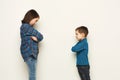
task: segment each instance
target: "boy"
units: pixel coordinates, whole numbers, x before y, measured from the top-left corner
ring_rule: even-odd
[[[77,64],[77,67],[79,75],[81,78],[81,80],[90,80],[89,70],[90,68],[88,58],[88,46],[87,39],[86,38],[88,34],[88,30],[87,27],[83,26],[81,26],[75,29],[76,36],[77,41],[78,40],[77,44],[74,46],[73,46],[71,50],[74,52],[76,52],[77,62],[76,66]]]

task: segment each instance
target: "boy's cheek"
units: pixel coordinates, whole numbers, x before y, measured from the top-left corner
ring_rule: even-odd
[[[79,37],[76,37],[77,40],[79,40]]]
[[[77,35],[75,38],[77,39]]]
[[[78,36],[76,36],[76,39],[78,39]]]
[[[81,36],[78,36],[77,39],[78,41],[81,40]]]

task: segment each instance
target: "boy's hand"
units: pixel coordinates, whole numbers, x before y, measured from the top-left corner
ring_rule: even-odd
[[[31,39],[35,41],[39,41],[38,40],[35,36],[31,36]]]

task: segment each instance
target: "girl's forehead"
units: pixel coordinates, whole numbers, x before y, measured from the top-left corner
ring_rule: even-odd
[[[35,19],[39,19],[39,17],[37,18],[33,18]]]
[[[39,18],[34,18],[31,20],[39,20]]]

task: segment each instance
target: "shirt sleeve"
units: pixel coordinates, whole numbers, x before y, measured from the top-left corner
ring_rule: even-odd
[[[72,52],[78,52],[84,49],[84,43],[83,42],[79,42],[71,48]]]
[[[43,38],[43,35],[42,34],[38,32],[36,35],[36,36],[38,40],[39,43]]]
[[[40,42],[43,38],[43,35],[32,27],[28,25],[27,25],[23,27],[23,29],[25,36],[34,36],[39,40],[36,42]]]

